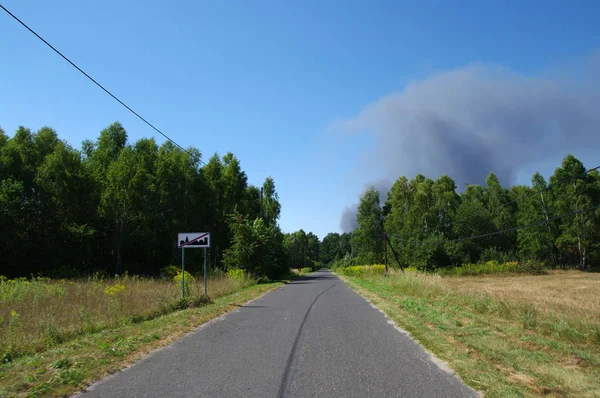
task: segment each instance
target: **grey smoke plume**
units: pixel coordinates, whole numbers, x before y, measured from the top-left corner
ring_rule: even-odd
[[[344,232],[350,232],[357,228],[358,225],[356,217],[358,210],[358,202],[350,206],[345,207],[342,213],[340,224],[340,229]],[[387,194],[393,183],[388,180],[378,180],[374,182],[366,185],[362,191],[361,196],[371,187],[378,191],[380,196],[380,201],[382,205],[385,201],[387,197]]]
[[[595,55],[577,67],[591,73],[572,73],[566,77],[530,77],[516,74],[504,68],[477,64],[451,71],[436,74],[424,80],[410,84],[401,92],[386,96],[365,107],[356,117],[343,123],[345,129],[356,132],[366,132],[374,137],[376,144],[374,150],[368,154],[366,167],[376,166],[384,171],[384,178],[393,181],[403,175],[410,178],[420,173],[434,179],[446,173],[453,178],[460,189],[467,183],[481,183],[492,170],[505,183],[511,183],[519,167],[569,152],[573,153],[600,144],[600,114],[599,110],[600,68],[599,56]],[[346,232],[355,226],[356,205],[344,210],[340,226]],[[383,201],[386,197],[386,190],[380,193]]]

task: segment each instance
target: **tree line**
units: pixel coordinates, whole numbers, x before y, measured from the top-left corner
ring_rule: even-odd
[[[383,262],[385,243],[390,251],[389,262],[424,269],[459,266],[463,264],[494,260],[501,262],[510,261],[533,261],[554,267],[566,268],[576,266],[585,271],[600,261],[600,209],[594,207],[600,204],[600,175],[596,170],[586,171],[582,162],[569,154],[547,182],[538,172],[533,175],[530,186],[516,185],[509,188],[503,187],[495,174],[490,173],[484,185],[469,185],[459,194],[455,183],[447,174],[433,180],[420,174],[411,179],[402,176],[394,182],[383,204],[375,188],[368,189],[361,198],[357,215],[358,228],[352,232],[350,240],[351,250],[343,260],[345,264],[371,264]],[[322,242],[339,239],[336,234],[328,234]],[[334,261],[329,257],[322,260]],[[514,227],[532,225],[526,228]]]
[[[274,277],[287,271],[287,260],[283,246],[284,236],[277,223],[281,209],[273,178],[267,177],[262,187],[251,185],[237,158],[230,152],[221,157],[215,154],[202,166],[200,151],[195,148],[182,149],[167,141],[159,147],[153,138],[143,138],[134,143],[129,143],[127,131],[118,121],[101,131],[96,141],[85,140],[80,150],[73,148],[47,126],[34,133],[21,126],[11,138],[0,128],[0,274],[11,277],[39,274],[54,276],[88,275],[93,272],[155,274],[168,264],[180,264],[180,251],[176,247],[176,233],[187,231],[211,231],[210,267],[215,268],[240,268],[259,276]],[[201,251],[188,250],[186,262],[201,264]]]
[[[379,192],[372,187],[362,195],[357,214],[358,228],[350,233],[330,233],[321,240],[313,233],[302,230],[284,234],[278,226],[281,207],[273,178],[267,177],[261,187],[251,185],[237,158],[230,152],[221,157],[215,154],[205,164],[196,148],[182,149],[170,142],[158,145],[152,137],[129,143],[126,129],[117,121],[102,131],[96,141],[85,140],[79,150],[71,147],[47,126],[34,133],[21,126],[11,138],[0,128],[0,274],[10,277],[33,275],[66,276],[88,275],[92,272],[158,274],[161,268],[180,261],[180,251],[176,247],[176,233],[186,231],[211,231],[210,268],[239,268],[257,276],[276,277],[286,273],[289,267],[300,268],[336,264],[371,264],[383,262],[384,246],[394,252],[389,261],[424,269],[456,266],[493,259],[499,261],[530,260],[556,267],[578,266],[586,270],[600,258],[600,209],[583,211],[600,203],[600,174],[595,170],[587,172],[582,162],[569,154],[547,182],[539,173],[533,174],[531,186],[503,187],[492,172],[484,185],[469,185],[459,193],[454,180],[445,175],[433,180],[420,174],[411,179],[399,177],[382,202]],[[200,250],[186,255],[192,264],[202,264]],[[528,228],[513,228],[538,223]],[[479,239],[462,239],[482,235]]]

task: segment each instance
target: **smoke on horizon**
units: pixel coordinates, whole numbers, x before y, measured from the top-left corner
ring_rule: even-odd
[[[375,148],[368,153],[366,167],[375,166],[384,170],[383,180],[388,184],[370,183],[366,186],[376,185],[383,203],[393,181],[403,175],[411,178],[420,173],[434,179],[446,173],[461,187],[468,183],[481,183],[492,170],[505,183],[512,183],[519,168],[561,154],[567,149],[573,153],[600,144],[600,115],[598,111],[600,82],[600,65],[600,56],[596,55],[577,65],[577,71],[561,77],[535,77],[520,75],[502,67],[477,64],[454,70],[435,74],[421,81],[411,83],[401,92],[390,94],[368,105],[355,117],[342,123],[344,130],[371,134],[375,141]],[[342,231],[347,232],[355,229],[357,204],[344,208],[340,224]],[[589,73],[580,73],[582,67]]]

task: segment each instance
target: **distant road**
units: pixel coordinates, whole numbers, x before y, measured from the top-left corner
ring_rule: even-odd
[[[98,397],[359,397],[421,397],[426,398],[473,397],[478,395],[454,376],[440,369],[420,346],[389,324],[386,318],[329,271],[321,271],[287,285],[260,298],[212,323],[164,349],[158,351],[129,368],[91,387],[80,395],[85,398]]]

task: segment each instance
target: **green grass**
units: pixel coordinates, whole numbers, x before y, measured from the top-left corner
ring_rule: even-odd
[[[107,328],[114,328],[131,323],[139,323],[178,310],[203,304],[203,282],[188,275],[186,279],[186,299],[181,299],[181,282],[173,278],[158,279],[129,276],[113,279],[94,278],[74,280],[51,280],[47,278],[20,279],[12,280],[0,279],[0,362],[8,362],[23,355],[39,352],[83,334],[100,331]],[[214,275],[208,279],[208,293],[210,298],[216,298],[256,283],[256,280],[243,275],[233,278],[222,275]]]
[[[211,303],[196,307],[177,310],[174,306],[169,313],[131,321],[111,323],[64,337],[44,345],[39,342],[48,342],[47,336],[38,342],[34,349],[23,349],[20,354],[0,363],[0,397],[27,396],[63,396],[72,394],[89,384],[102,378],[106,375],[114,372],[135,361],[157,348],[171,343],[196,327],[235,308],[239,305],[282,285],[281,282],[257,284],[253,282],[248,285],[227,282],[223,281],[222,294],[217,296]]]
[[[490,397],[525,396],[584,397],[600,397],[600,342],[598,338],[599,320],[596,312],[568,312],[558,307],[554,308],[551,301],[534,301],[499,298],[491,294],[462,291],[455,278],[451,287],[439,276],[409,272],[403,275],[394,272],[389,278],[377,275],[341,276],[348,284],[369,299],[429,350],[448,363],[466,383]],[[513,285],[519,283],[520,277],[512,277]],[[528,284],[536,277],[527,277]],[[547,296],[557,292],[546,291]],[[475,277],[468,280],[471,285]]]
[[[515,261],[502,263],[492,260],[483,263],[471,264],[463,264],[459,267],[437,269],[436,273],[442,276],[476,276],[494,274],[529,274],[538,275],[547,274],[548,270],[544,267],[542,265],[530,262],[519,262]]]

